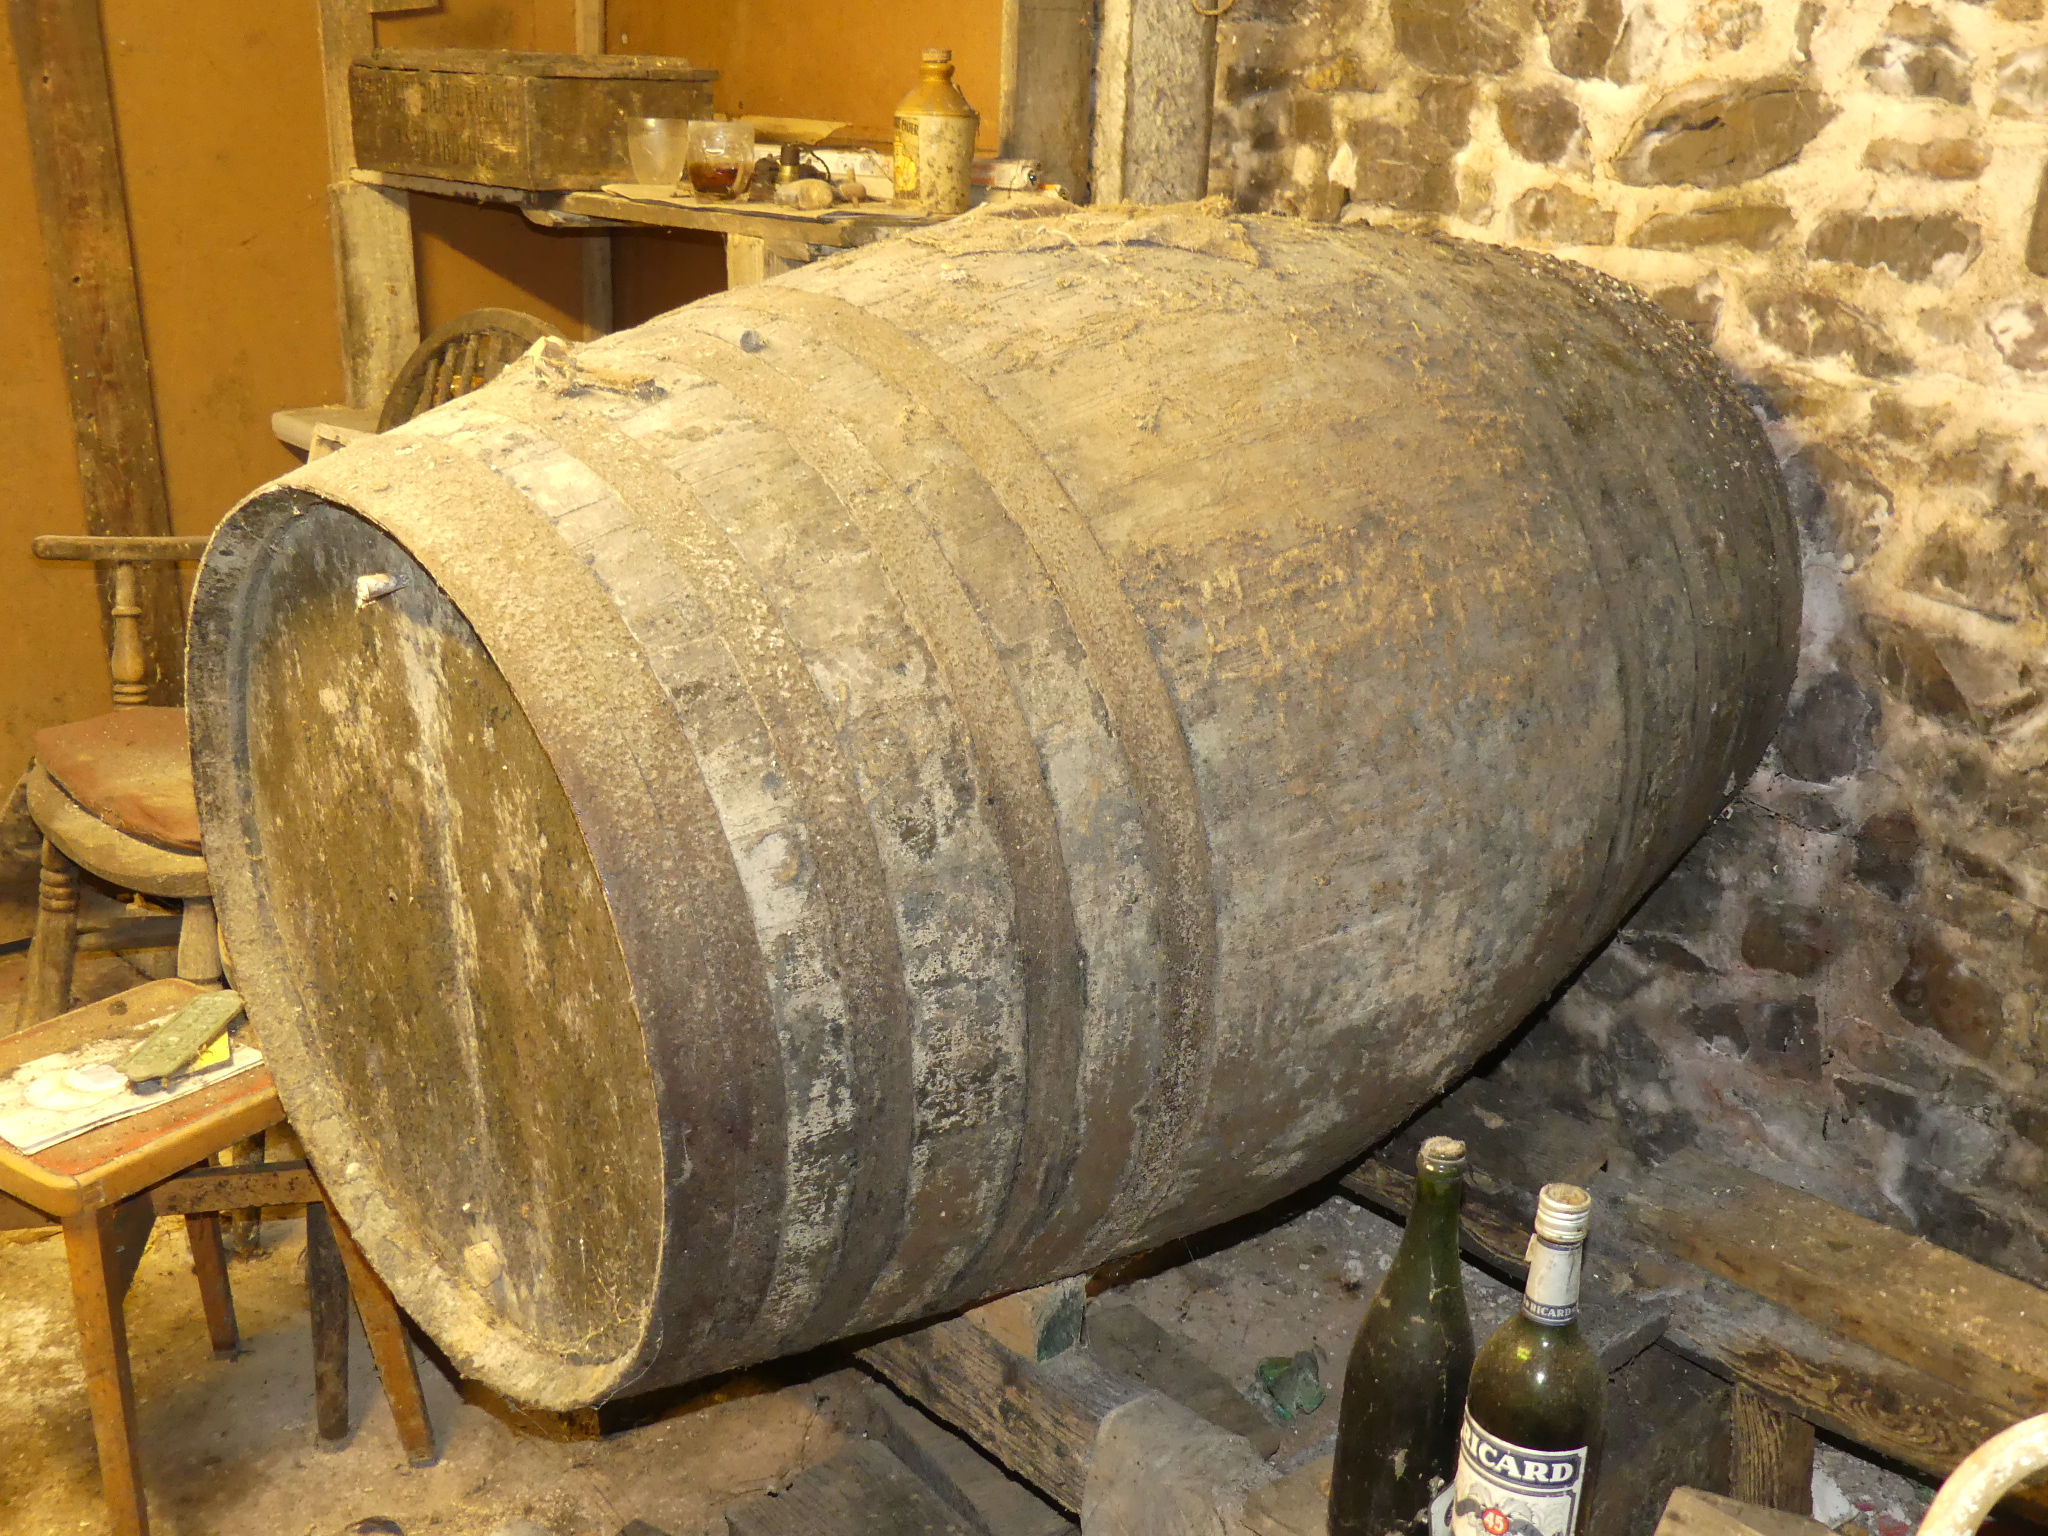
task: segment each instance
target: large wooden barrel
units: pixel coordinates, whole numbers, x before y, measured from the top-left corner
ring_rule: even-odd
[[[400,1300],[468,1373],[521,1400],[559,1407],[757,1360],[1050,1279],[1254,1208],[1348,1160],[1453,1080],[1566,977],[1691,841],[1755,763],[1789,682],[1799,614],[1796,546],[1766,438],[1733,385],[1680,329],[1615,281],[1527,254],[1372,230],[1164,210],[971,217],[702,302],[579,350],[525,360],[476,393],[279,479],[235,509],[213,541],[195,593],[189,687],[205,844],[232,959],[292,1116],[337,1204]]]

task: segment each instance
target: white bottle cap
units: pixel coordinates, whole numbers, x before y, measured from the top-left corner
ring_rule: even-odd
[[[1584,1240],[1590,1225],[1592,1199],[1585,1189],[1568,1184],[1554,1183],[1545,1185],[1540,1192],[1534,1226],[1537,1237],[1556,1244],[1577,1244]]]
[[[952,62],[952,53],[950,49],[932,48],[926,48],[922,54],[923,62],[930,64],[943,64]]]

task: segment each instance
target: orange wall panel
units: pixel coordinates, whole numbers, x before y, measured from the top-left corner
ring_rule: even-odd
[[[1000,0],[609,0],[608,42],[613,51],[676,54],[721,72],[716,94],[718,109],[730,115],[761,114],[840,119],[863,137],[888,138],[895,106],[917,81],[921,50],[932,46],[953,50],[960,88],[981,115],[980,148],[995,148],[1000,76]]]

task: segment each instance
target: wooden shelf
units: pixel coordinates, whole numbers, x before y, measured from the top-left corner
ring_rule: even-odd
[[[649,202],[604,191],[539,191],[359,169],[351,174],[358,183],[424,194],[517,207],[530,221],[545,227],[621,228],[632,227],[680,228],[765,239],[773,246],[854,247],[907,230],[941,222],[936,218],[860,212],[858,204],[823,214],[808,214],[764,204],[706,205]]]

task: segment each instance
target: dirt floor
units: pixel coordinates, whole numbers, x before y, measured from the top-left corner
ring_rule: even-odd
[[[780,1485],[836,1449],[842,1437],[832,1414],[833,1379],[810,1384],[746,1379],[644,1426],[594,1439],[564,1439],[560,1423],[521,1423],[514,1411],[462,1400],[450,1375],[424,1354],[421,1373],[443,1458],[429,1470],[407,1468],[359,1327],[351,1351],[351,1438],[337,1450],[319,1449],[314,1432],[311,1345],[303,1281],[303,1222],[266,1221],[261,1250],[230,1264],[245,1352],[233,1363],[212,1360],[181,1222],[159,1221],[127,1306],[146,1484],[158,1536],[339,1536],[357,1522],[381,1518],[409,1536],[482,1536],[523,1518],[553,1536],[611,1536],[635,1518],[673,1536],[724,1536],[724,1506]],[[21,1233],[0,1246],[0,1530],[11,1536],[53,1536],[107,1529],[73,1326],[62,1242]],[[104,996],[142,978],[110,957],[81,957],[80,998]],[[11,1018],[23,960],[0,955],[0,1017]]]

